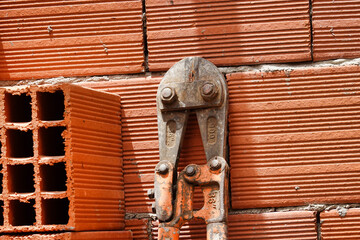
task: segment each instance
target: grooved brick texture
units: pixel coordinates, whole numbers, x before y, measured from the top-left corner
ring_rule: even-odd
[[[232,207],[236,209],[303,205],[311,203],[349,203],[358,202],[360,191],[360,165],[359,155],[360,129],[359,114],[360,92],[360,66],[344,66],[342,67],[308,68],[285,71],[236,73],[227,75],[230,96],[229,117],[229,137],[231,176]]]
[[[123,240],[132,240],[132,233],[129,231],[92,231],[90,232],[66,232],[62,233],[44,234],[19,235],[11,235],[5,236],[7,235],[0,236],[0,240],[47,240],[51,239],[62,240],[81,240],[94,239]]]
[[[123,148],[126,209],[127,212],[151,212],[151,201],[147,196],[147,190],[153,188],[154,176],[155,167],[159,160],[158,131],[157,124],[156,101],[156,93],[161,77],[149,78],[140,78],[107,82],[89,83],[82,83],[82,85],[95,89],[117,94],[121,95],[122,121],[122,130]],[[190,116],[180,157],[178,170],[181,170],[190,163],[201,164],[207,163],[196,119],[194,116]],[[196,194],[194,199],[196,208],[201,207],[203,202],[202,192],[196,187]]]
[[[148,225],[150,224],[150,220],[146,219],[132,219],[130,220],[125,220],[125,229],[131,231],[133,236],[133,239],[136,240],[147,240],[151,238],[149,238],[148,229]]]
[[[149,55],[148,59],[150,71],[167,70],[176,62],[187,56],[199,56],[204,57],[219,66],[228,66],[244,64],[253,64],[269,62],[294,62],[311,60],[310,41],[309,0],[292,1],[286,0],[261,0],[253,1],[241,0],[237,1],[223,0],[146,0],[146,6],[148,51]]]
[[[341,58],[354,58],[360,56],[360,1],[342,0],[312,0],[313,12],[312,16],[313,20],[312,22],[313,28],[313,57],[316,61],[321,60]]]
[[[143,48],[142,43],[143,39],[142,26],[142,4],[140,0],[119,1],[101,0],[92,0],[88,1],[78,0],[61,1],[53,0],[38,1],[26,0],[12,1],[6,0],[0,2],[0,80],[12,80],[46,78],[62,76],[106,75],[124,73],[137,73],[143,71]]]
[[[321,228],[321,239],[324,240],[344,240],[342,239],[351,240],[356,240],[360,239],[360,209],[350,209],[346,211],[345,216],[340,216],[338,210],[325,211],[320,214]]]
[[[228,224],[229,240],[246,240],[250,239],[267,240],[271,239],[272,240],[316,240],[317,238],[315,212],[299,211],[294,211],[292,212],[279,212],[256,214],[247,214],[229,215],[228,220]],[[182,227],[180,233],[180,239],[187,239],[191,240],[196,239],[206,239],[206,226],[204,222],[198,220],[194,220],[189,224],[187,224]],[[155,227],[153,229],[153,233],[154,239],[158,239],[157,234],[157,222],[154,222]]]
[[[2,175],[0,202],[1,207],[0,226],[0,232],[12,232],[59,231],[70,230],[74,231],[91,230],[116,230],[124,228],[124,196],[122,168],[122,154],[120,104],[120,98],[115,95],[67,84],[51,85],[20,87],[1,89],[0,96],[0,109],[1,163]]]

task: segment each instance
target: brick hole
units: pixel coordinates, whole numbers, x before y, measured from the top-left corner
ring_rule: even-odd
[[[34,225],[35,221],[36,221],[35,216],[35,211],[34,204],[35,206],[35,201],[36,200],[32,199],[27,202],[21,202],[18,200],[14,200],[10,201],[10,217],[9,215],[10,224],[13,226]]]
[[[62,132],[67,128],[63,127],[50,127],[48,128],[40,128],[39,131],[39,154],[42,156],[61,156],[65,155],[65,146],[63,137],[61,136]]]
[[[27,95],[24,93],[20,95],[15,95],[8,93],[6,94],[5,95],[5,111],[6,121],[9,122],[30,122],[32,117],[31,110],[31,97]]]
[[[28,157],[32,157],[34,155],[33,150],[33,135],[32,131],[23,131],[10,129],[6,131],[7,143],[7,157],[20,158]]]
[[[64,108],[65,110],[64,101],[64,96],[63,91],[59,90],[58,91],[52,92],[38,92],[37,94],[38,106],[39,111],[38,114],[40,120],[44,120],[48,121],[55,120],[60,120],[64,119]]]
[[[32,164],[28,164],[24,165],[8,165],[8,184],[9,192],[14,193],[30,193],[35,191],[34,184],[35,184],[34,179],[34,168]]]
[[[66,188],[66,183],[67,177],[66,172],[65,163],[55,163],[57,164],[49,165],[42,165],[40,166],[41,186],[41,191],[66,191],[67,187]]]
[[[4,205],[3,201],[0,201],[0,226],[3,225],[4,225],[4,215],[3,217],[4,211]]]
[[[45,199],[42,201],[43,217],[42,222],[43,220],[43,224],[47,225],[56,224],[67,224],[69,220],[69,213],[68,215],[69,207],[69,201],[66,197],[65,199]]]

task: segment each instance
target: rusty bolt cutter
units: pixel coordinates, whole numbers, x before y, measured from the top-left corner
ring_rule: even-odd
[[[227,240],[228,190],[228,183],[229,167],[225,159],[226,155],[226,141],[228,96],[226,83],[224,77],[214,65],[205,59],[197,57],[190,57],[182,60],[174,65],[164,76],[159,86],[157,94],[157,102],[160,160],[155,169],[155,180],[154,184],[155,210],[160,223],[158,232],[160,240],[179,239],[180,228],[185,222],[195,218],[204,219],[207,225],[207,239]],[[177,165],[188,119],[190,112],[195,112],[197,117],[208,164],[202,165],[191,164],[178,174]],[[200,186],[204,195],[204,206],[198,211],[193,210],[193,196],[195,186]]]

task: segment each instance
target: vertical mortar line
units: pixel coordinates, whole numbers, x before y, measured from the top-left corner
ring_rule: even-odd
[[[312,19],[313,15],[313,8],[312,1],[314,0],[309,0],[309,15],[310,31],[310,48],[311,58],[312,62],[314,60],[313,57],[313,23]]]
[[[147,72],[149,71],[148,56],[148,51],[147,34],[147,24],[146,9],[146,5],[145,0],[142,0],[142,21],[143,39],[143,46],[144,62],[145,72]]]
[[[322,239],[321,236],[321,224],[320,213],[322,212],[318,211],[316,213],[316,226],[317,236],[317,240],[321,240]]]
[[[40,171],[39,162],[40,158],[39,153],[39,126],[38,111],[37,92],[34,90],[30,92],[31,96],[32,114],[33,136],[33,152],[34,156],[33,158],[34,174],[35,201],[35,208],[36,226],[39,227],[42,225],[42,218],[41,199],[40,178]]]
[[[227,120],[226,127],[227,125],[226,134],[226,156],[229,167],[229,174],[228,189],[229,207],[229,214],[232,210],[232,200],[231,195],[232,197],[231,191],[230,172],[231,168],[230,163],[230,155],[229,138],[229,110],[228,112]],[[224,78],[227,84],[228,84],[228,81],[225,72],[224,74]],[[228,97],[228,98],[230,98],[229,94]],[[228,100],[229,101],[230,99],[228,99]]]

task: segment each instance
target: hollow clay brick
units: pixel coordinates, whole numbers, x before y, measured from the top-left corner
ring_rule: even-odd
[[[133,236],[133,239],[136,240],[146,240],[150,239],[149,237],[148,228],[149,224],[150,226],[150,220],[146,219],[131,219],[129,220],[125,220],[125,229],[131,231]]]
[[[49,234],[40,234],[22,235],[24,236],[18,235],[11,235],[5,236],[7,235],[0,236],[0,240],[47,240],[51,239],[62,240],[77,240],[98,239],[121,240],[132,240],[132,233],[129,231],[92,231],[90,232],[69,232]]]
[[[140,0],[114,2],[102,1],[89,1],[81,2],[73,0],[64,2],[52,0],[44,1],[1,1],[0,6],[0,15],[1,21],[0,26],[2,30],[0,42],[0,80],[13,80],[46,78],[64,76],[75,76],[106,75],[124,73],[135,73],[142,72],[144,59],[143,54],[142,5]]]
[[[360,209],[351,209],[339,208],[339,209],[328,211],[323,212],[320,214],[321,232],[321,240],[340,240],[344,239],[351,240],[356,240],[360,239],[360,231],[359,233],[360,225]]]
[[[120,99],[117,95],[105,93],[68,84],[50,85],[6,88],[0,90],[0,106],[1,166],[2,170],[0,204],[2,214],[0,221],[0,232],[13,233],[13,232],[60,231],[70,230],[74,231],[93,230],[116,230],[124,228],[124,196],[122,168],[122,152],[120,106]]]
[[[360,56],[360,11],[360,2],[356,1],[336,0],[338,1],[328,0],[312,0],[312,15],[313,37],[313,57],[315,61],[322,60],[344,58],[355,58]]]
[[[255,214],[245,214],[229,215],[228,220],[228,224],[229,240],[238,240],[259,239],[263,240],[267,239],[286,240],[317,240],[316,222],[315,213],[306,211],[293,211],[291,212],[279,212]],[[180,233],[180,239],[206,239],[206,227],[205,223],[199,220],[194,220],[189,224],[187,224],[182,227]],[[153,222],[155,227],[153,229],[153,239],[158,239],[157,232],[157,222]]]
[[[155,167],[159,160],[158,131],[157,126],[156,103],[156,93],[161,77],[152,78],[148,78],[139,78],[107,82],[82,83],[82,85],[95,89],[117,94],[121,95],[122,119],[122,133],[123,145],[124,167],[125,191],[125,198],[126,212],[151,212],[151,203],[154,202],[147,197],[147,190],[153,188],[154,176]],[[201,164],[207,163],[197,123],[195,117],[191,116],[189,120],[184,142],[180,157],[178,170],[181,170],[190,163]],[[195,207],[198,208],[202,206],[203,200],[200,190],[196,188],[195,200]]]
[[[360,192],[360,166],[359,155],[360,131],[359,110],[360,95],[359,88],[360,66],[344,66],[340,67],[308,68],[285,71],[236,73],[227,75],[230,99],[229,112],[229,140],[230,154],[232,207],[236,209],[304,205],[311,203],[349,203],[358,202],[358,196]]]
[[[204,57],[218,66],[226,66],[246,64],[255,64],[269,62],[294,62],[311,60],[310,41],[309,0],[294,1],[264,0],[251,2],[244,0],[237,1],[221,0],[200,1],[186,0],[147,0],[146,5],[148,60],[150,71],[167,70],[176,62],[187,56],[199,56]]]

